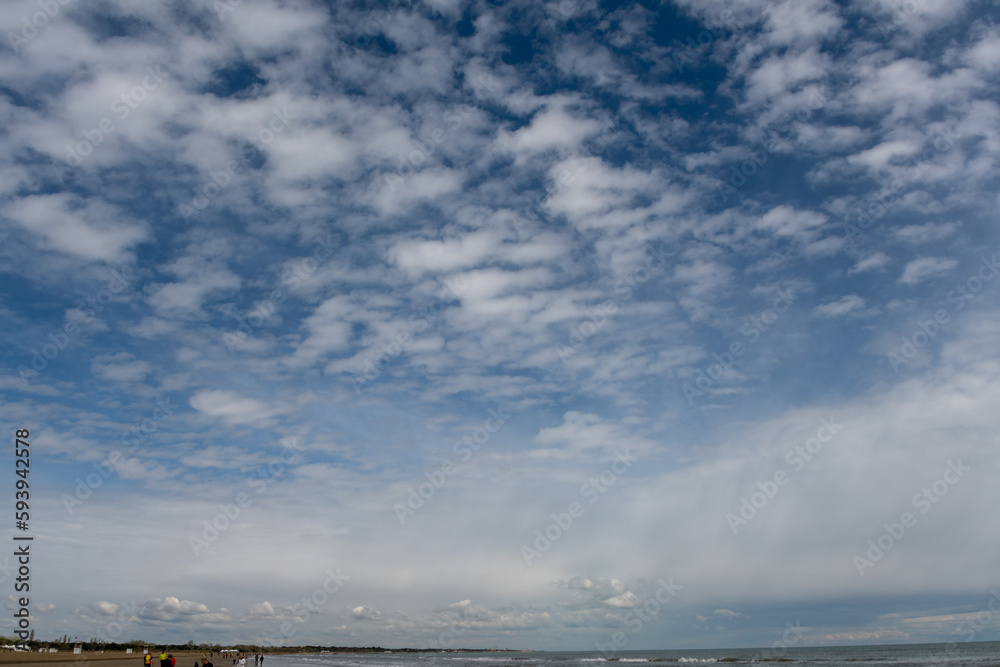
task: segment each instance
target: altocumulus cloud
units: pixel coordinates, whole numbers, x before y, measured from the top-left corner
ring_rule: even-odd
[[[625,630],[629,647],[765,645],[785,631],[788,609],[807,617],[810,641],[945,640],[988,599],[996,575],[982,555],[1000,551],[1000,519],[990,512],[1000,471],[996,442],[1000,292],[991,272],[997,250],[997,15],[986,0],[885,2],[675,0],[661,3],[373,2],[67,3],[12,0],[1,9],[0,206],[3,426],[31,431],[34,531],[48,545],[31,600],[43,634],[71,624],[79,634],[123,633],[156,641],[263,642],[287,625],[286,643],[583,649]],[[969,470],[860,579],[851,559],[959,459]],[[575,503],[585,508],[529,568],[519,549]],[[426,479],[437,480],[432,501],[398,522],[393,504]],[[187,541],[241,501],[240,513],[197,555]],[[734,534],[725,519],[751,497],[756,514]],[[323,586],[338,567],[351,576],[334,594]],[[823,423],[843,425],[824,443],[815,439]],[[683,387],[702,375],[696,400]]]

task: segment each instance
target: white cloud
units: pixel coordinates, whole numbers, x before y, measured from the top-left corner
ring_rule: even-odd
[[[576,411],[569,411],[563,415],[563,423],[555,427],[547,427],[540,430],[535,438],[535,442],[550,447],[533,452],[534,456],[553,456],[558,458],[569,459],[587,454],[613,458],[617,451],[639,454],[648,449],[650,443],[641,436],[630,433],[629,429],[620,424],[608,423],[596,415],[583,413]],[[560,444],[564,447],[552,447]]]
[[[889,257],[883,251],[878,251],[859,260],[848,272],[851,275],[862,272],[883,269],[889,262]]]
[[[264,600],[264,602],[252,604],[250,608],[250,615],[256,617],[266,617],[264,618],[274,617],[276,614],[274,609],[270,602]]]
[[[996,33],[974,3],[925,0],[897,26],[883,24],[900,11],[894,0],[847,7],[828,0],[679,2],[690,33],[662,33],[672,7],[485,3],[465,22],[463,4],[444,0],[403,6],[263,0],[191,16],[150,2],[67,5],[15,58],[2,59],[0,183],[7,226],[0,247],[8,275],[5,415],[32,428],[39,463],[66,494],[40,498],[54,541],[49,576],[61,599],[45,620],[102,637],[111,620],[135,607],[134,634],[181,642],[230,636],[260,643],[286,621],[295,624],[294,642],[374,644],[414,645],[461,626],[467,645],[570,648],[614,636],[671,576],[685,587],[628,648],[694,641],[682,626],[697,618],[703,642],[767,644],[775,609],[854,599],[856,608],[828,610],[814,637],[940,641],[966,616],[937,604],[990,588],[999,531],[988,512],[999,468],[994,453],[998,332],[985,295],[961,308],[945,298],[962,249],[994,248],[1000,108],[994,100]],[[959,458],[972,469],[862,578],[853,558]],[[158,62],[164,78],[75,168],[54,165]],[[275,297],[282,304],[235,350],[221,340],[242,313]],[[234,158],[240,169],[198,215],[186,220],[177,210]],[[789,477],[735,536],[727,518],[781,469]],[[520,553],[575,503],[585,511],[529,566]],[[735,191],[717,189],[743,161],[767,148],[765,163]],[[252,157],[240,150],[279,112],[294,117]],[[134,264],[131,286],[106,298],[109,262]],[[876,216],[863,235],[847,240],[837,223]],[[4,13],[10,31],[38,2],[23,0]],[[302,444],[300,459],[274,459],[284,437]],[[769,319],[777,290],[796,295],[776,322]],[[929,314],[942,307],[951,319],[924,339]],[[359,390],[350,379],[377,362],[381,374]],[[488,408],[512,413],[499,429],[487,431]],[[311,616],[299,604],[324,589],[329,597]],[[818,448],[821,418],[844,424]],[[695,378],[710,387],[690,402],[681,387]],[[467,461],[454,446],[490,434]],[[317,238],[328,239],[329,257],[310,265]],[[278,460],[284,465],[265,481],[249,475]],[[336,592],[323,583],[340,567],[347,578]],[[253,501],[224,521],[240,491]],[[165,420],[154,410],[166,398],[179,407]],[[873,208],[899,178],[905,191]],[[220,534],[195,553],[191,537]],[[125,456],[111,470],[103,463],[115,449]],[[947,560],[953,577],[929,577]],[[417,507],[402,523],[395,505]],[[83,588],[74,571],[95,572]],[[39,367],[24,383],[18,367]],[[639,458],[623,469],[618,452]]]
[[[8,206],[7,215],[36,238],[43,249],[56,251],[75,256],[86,261],[98,261],[114,263],[130,260],[132,248],[149,237],[148,226],[126,219],[113,206],[94,200],[80,201],[64,193],[47,195],[31,195],[23,197]]]
[[[629,591],[617,596],[603,600],[603,604],[613,607],[626,608],[631,608],[639,606],[641,602],[635,594],[630,591]]]
[[[187,600],[181,600],[176,597],[169,596],[164,598],[154,598],[146,600],[139,609],[139,618],[161,621],[182,620],[202,623],[229,619],[228,611],[224,608],[213,612],[208,605]]]
[[[464,179],[459,171],[443,168],[428,168],[411,175],[389,172],[377,180],[379,189],[372,199],[373,203],[383,215],[391,215],[400,213],[408,206],[424,201],[432,201],[460,190]]]
[[[757,105],[785,95],[807,83],[817,81],[823,78],[829,65],[828,61],[814,49],[803,52],[772,56],[766,60],[748,76],[748,98]]]
[[[920,257],[907,263],[898,281],[903,284],[914,285],[935,278],[939,277],[952,271],[958,264],[957,260],[951,258],[929,257]]]
[[[661,175],[655,172],[646,172],[626,167],[618,170],[596,157],[567,158],[554,164],[547,172],[556,190],[546,200],[545,205],[552,213],[564,215],[581,230],[619,228],[637,224],[653,218],[676,213],[686,205],[691,196],[665,183]]]
[[[449,272],[455,269],[475,266],[498,250],[503,238],[498,232],[491,230],[484,230],[463,235],[459,237],[440,241],[426,241],[400,242],[390,250],[390,255],[402,269],[418,274],[427,271]]]
[[[229,424],[238,424],[251,423],[266,419],[280,412],[279,408],[256,399],[243,396],[233,390],[200,390],[190,397],[189,404],[197,411],[209,417],[220,419]]]
[[[848,164],[861,164],[876,172],[884,168],[893,160],[897,158],[908,158],[919,151],[920,145],[907,141],[897,140],[899,141],[887,141],[864,151],[846,157]]]
[[[920,244],[938,241],[947,238],[957,232],[961,226],[959,223],[952,222],[948,223],[927,223],[920,225],[909,225],[899,228],[893,230],[893,234],[899,239],[905,242],[915,244]]]
[[[761,217],[757,225],[759,229],[766,230],[780,236],[785,236],[803,239],[813,238],[817,228],[827,220],[825,215],[809,211],[801,211],[786,205],[781,205],[773,208]]]
[[[316,362],[330,352],[346,350],[351,333],[351,319],[355,313],[355,305],[348,298],[337,296],[321,303],[303,323],[309,334],[296,348],[295,353],[286,362],[293,366],[300,366]]]
[[[545,109],[536,113],[528,125],[512,132],[503,130],[499,132],[496,140],[500,149],[515,154],[519,164],[533,154],[553,149],[561,151],[572,151],[579,148],[587,138],[596,134],[602,129],[603,123],[594,118],[579,117],[579,112],[573,113],[570,109],[575,101],[572,97],[558,96],[545,101]]]
[[[158,315],[169,320],[175,320],[202,317],[202,305],[207,298],[239,288],[243,281],[225,265],[224,260],[230,253],[230,245],[221,239],[206,242],[193,249],[191,254],[176,259],[163,269],[179,279],[175,282],[153,285],[148,288],[148,301]]]
[[[355,618],[370,621],[378,621],[382,620],[382,616],[381,612],[366,606],[358,606],[352,609],[352,613]]]
[[[135,358],[131,353],[121,352],[113,355],[99,355],[92,360],[91,366],[95,373],[106,379],[119,382],[136,382],[145,378],[153,369],[149,363]]]
[[[843,22],[839,15],[839,7],[828,0],[806,0],[801,2],[789,1],[768,4],[765,8],[767,19],[768,39],[778,45],[811,45],[833,36],[840,30]]]
[[[851,313],[865,306],[865,300],[857,295],[853,294],[845,296],[838,300],[829,302],[816,307],[813,310],[814,315],[825,318],[838,317]]]
[[[967,50],[964,56],[967,62],[974,67],[985,72],[994,73],[1000,66],[1000,36],[995,29],[985,35],[975,44]]]

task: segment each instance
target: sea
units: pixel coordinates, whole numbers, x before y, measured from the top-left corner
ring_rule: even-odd
[[[938,666],[965,667],[985,667],[1000,666],[1000,642],[963,642],[959,643],[815,647],[794,647],[782,649],[778,653],[773,649],[692,649],[619,651],[611,655],[589,652],[497,651],[392,652],[355,654],[332,653],[267,656],[267,667],[602,667],[600,663],[653,663],[647,667],[699,667],[695,663],[722,663],[718,667],[756,663],[785,663],[779,667],[910,667]]]

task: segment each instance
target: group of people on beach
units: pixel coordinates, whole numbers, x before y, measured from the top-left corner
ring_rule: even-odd
[[[175,667],[176,663],[176,660],[172,654],[168,654],[164,648],[159,657],[160,667]],[[144,667],[152,667],[153,655],[147,651],[144,655]]]
[[[160,667],[175,667],[176,663],[176,660],[172,654],[168,654],[165,649],[162,649],[159,657]],[[144,667],[152,667],[152,663],[153,657],[151,653],[147,651],[144,655]]]
[[[165,648],[162,649],[159,657],[160,663],[159,667],[176,667],[176,659],[172,654],[168,654]],[[237,667],[246,667],[247,661],[247,654],[240,654],[233,658],[233,665]],[[214,667],[213,663],[206,657],[202,657],[199,662],[195,662],[194,667]],[[254,661],[254,667],[263,667],[264,659],[264,654],[252,654]],[[152,667],[152,662],[153,658],[151,653],[147,652],[144,657],[144,667]],[[212,652],[210,656],[215,655]]]

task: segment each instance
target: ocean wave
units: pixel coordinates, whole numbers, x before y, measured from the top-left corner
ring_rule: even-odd
[[[461,656],[457,657],[445,657],[444,660],[460,660],[464,661],[473,662],[496,661],[496,657],[464,657]]]

